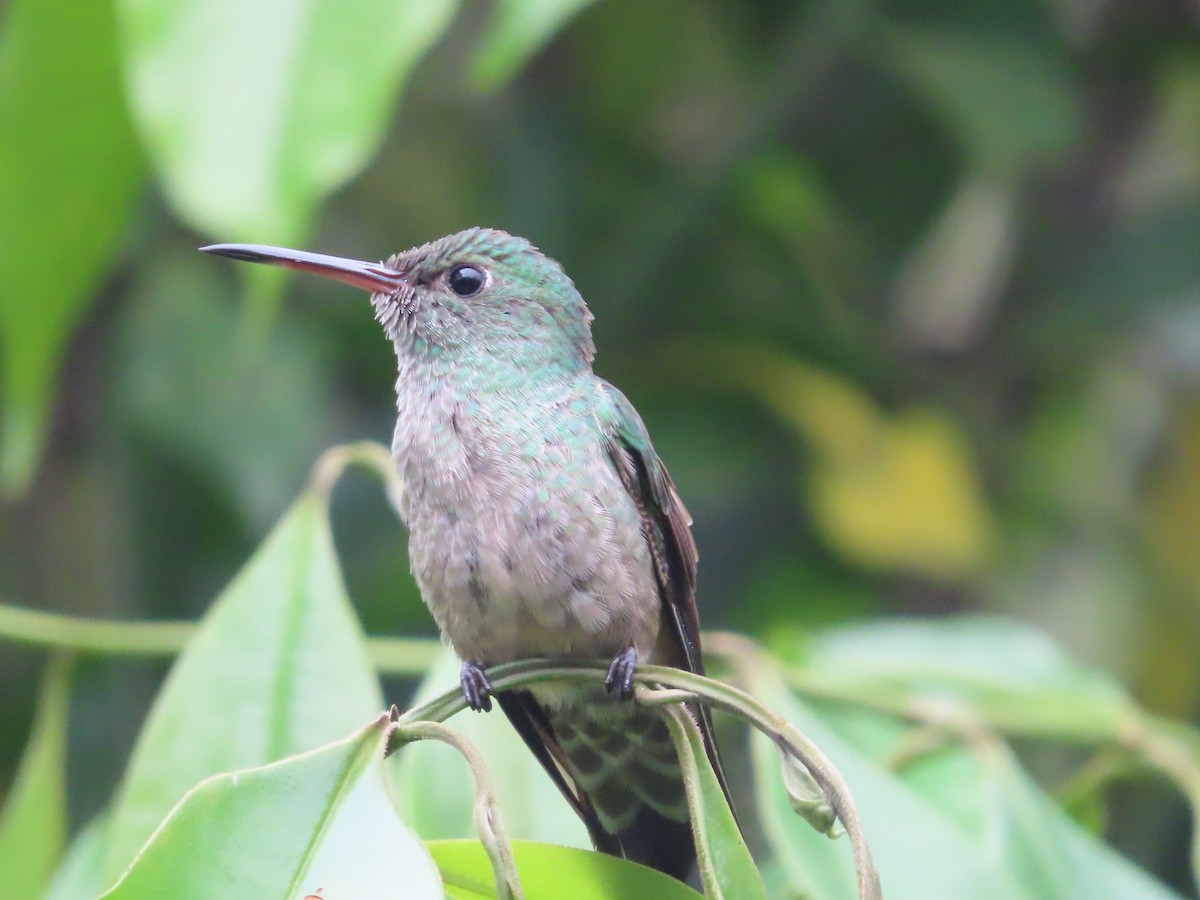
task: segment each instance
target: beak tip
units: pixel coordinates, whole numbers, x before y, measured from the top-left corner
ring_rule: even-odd
[[[229,244],[215,244],[197,248],[201,252],[247,262],[270,262],[271,258],[265,254],[257,251],[245,245]]]

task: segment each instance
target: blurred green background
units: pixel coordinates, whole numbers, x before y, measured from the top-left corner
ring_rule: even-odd
[[[988,610],[1040,626],[1077,659],[1116,677],[1151,711],[1194,722],[1200,707],[1200,11],[1186,0],[820,0],[745,3],[738,0],[279,3],[14,0],[0,6],[0,479],[0,595],[5,602],[108,619],[197,618],[300,489],[315,458],[334,442],[391,437],[393,358],[361,294],[332,284],[242,269],[195,253],[198,244],[240,239],[374,259],[474,224],[523,234],[565,266],[596,313],[597,369],[637,404],[697,523],[703,622],[779,642],[810,626],[878,616]],[[337,491],[333,521],[350,591],[369,633],[427,634],[433,629],[408,573],[403,531],[370,478],[355,477]],[[73,700],[73,814],[82,821],[106,802],[166,665],[116,660],[88,662]],[[1187,891],[1187,809],[1168,788],[1118,792],[1108,836],[1159,877]],[[29,729],[43,654],[0,643],[0,786],[8,783]]]

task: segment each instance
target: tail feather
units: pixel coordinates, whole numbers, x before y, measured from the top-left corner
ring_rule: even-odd
[[[681,881],[686,881],[695,862],[696,852],[691,826],[687,821],[681,822],[666,818],[649,807],[643,807],[635,820],[620,833],[620,844],[625,858],[656,869]]]
[[[617,856],[623,855],[619,838],[604,829],[589,797],[577,791],[550,722],[544,710],[528,690],[500,692],[494,696],[510,722],[587,828],[592,844],[598,851]]]
[[[657,712],[628,703],[597,702],[547,710],[530,691],[498,693],[497,701],[523,739],[583,821],[597,850],[644,864],[684,881],[697,858],[677,754],[665,723]],[[714,747],[710,747],[710,758],[717,756]]]
[[[610,832],[619,833],[635,821],[643,807],[649,807],[664,818],[687,823],[688,808],[675,751],[668,729],[658,713],[629,704],[619,706],[609,703],[602,707],[606,714],[592,715],[593,708],[585,707],[557,711],[553,721],[555,734],[570,772],[582,792],[591,798],[601,821]]]

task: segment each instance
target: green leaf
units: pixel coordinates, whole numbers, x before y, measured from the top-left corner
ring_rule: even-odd
[[[1059,57],[1019,35],[939,29],[893,29],[885,34],[878,58],[890,66],[943,115],[952,133],[983,169],[1006,174],[1032,163],[1051,161],[1063,157],[1073,146],[1081,133],[1082,119],[1073,84]]]
[[[121,93],[111,4],[100,0],[15,0],[5,8],[0,36],[0,336],[3,421],[0,449],[0,491],[11,494],[23,489],[33,472],[43,444],[54,378],[67,338],[110,266],[124,232],[142,169]]]
[[[108,843],[108,830],[109,818],[106,814],[88,823],[75,837],[62,860],[43,900],[94,900],[106,886],[101,872]]]
[[[1072,662],[1049,638],[1028,626],[990,616],[972,615],[934,621],[906,619],[832,629],[813,636],[803,649],[804,678],[812,675],[815,683],[828,684],[842,696],[848,693],[906,703],[917,697],[964,711],[1009,730],[1060,737],[1107,739],[1137,714],[1129,697],[1111,680]]]
[[[10,794],[0,814],[0,865],[5,889],[18,897],[36,897],[42,895],[61,853],[65,839],[65,753],[71,666],[65,657],[54,657],[50,663],[39,702],[36,720]]]
[[[567,895],[573,900],[624,900],[628,898],[654,898],[658,900],[696,900],[700,895],[677,880],[645,866],[600,853],[542,843],[515,840],[512,844],[526,900],[557,900]],[[427,846],[441,872],[446,888],[446,896],[455,900],[473,900],[496,897],[490,862],[481,843],[473,840],[440,840],[428,842]]]
[[[790,804],[797,815],[804,819],[818,832],[832,838],[840,837],[844,830],[840,826],[837,814],[827,795],[804,765],[789,753],[780,752],[781,774]]]
[[[505,717],[498,709],[490,714],[459,714],[452,726],[480,748],[492,777],[508,833],[514,837],[591,848],[585,828]],[[406,821],[424,838],[474,838],[473,809],[475,795],[471,773],[464,759],[451,748],[429,740],[407,744],[395,755],[392,779],[397,788],[398,805]],[[449,647],[445,649],[409,705],[416,705],[458,685],[459,659]]]
[[[690,816],[697,847],[698,864],[707,897],[735,900],[766,897],[761,879],[719,782],[709,762],[700,730],[683,706],[670,707],[667,720],[677,752],[686,789]]]
[[[474,79],[484,89],[493,89],[511,78],[527,59],[547,43],[554,33],[593,0],[500,0],[494,5],[492,25],[474,63]]]
[[[300,498],[206,615],[198,633],[176,663],[159,694],[140,735],[116,801],[104,871],[109,884],[122,872],[159,822],[187,790],[214,773],[264,764],[327,743],[377,712],[384,705],[376,677],[367,660],[365,643],[343,586],[322,498],[311,491]]]
[[[122,0],[118,4],[134,116],[167,197],[178,213],[193,227],[223,239],[292,243],[304,235],[318,201],[359,172],[381,140],[400,85],[415,63],[444,30],[457,4],[452,0],[287,0],[273,3],[239,0]]]
[[[215,776],[192,789],[161,826],[122,879],[105,897],[121,900],[149,897],[300,897],[316,894],[326,897],[435,898],[443,895],[436,867],[421,842],[404,825],[391,802],[382,762],[392,722],[386,713],[365,728],[343,741],[264,767]]]
[[[1179,896],[1161,885],[1069,819],[1019,767],[1007,747],[995,740],[973,745],[970,752],[960,747],[928,755],[904,770],[904,780],[959,822],[987,851],[1013,871],[1030,900],[1092,900],[1109,897],[1124,900],[1170,900]]]
[[[834,762],[852,791],[881,880],[884,896],[890,899],[957,900],[1025,900],[1025,894],[1014,874],[985,850],[965,828],[878,763],[844,740],[806,705],[793,696],[774,675],[761,670],[753,675],[752,692],[799,728]],[[858,896],[848,841],[830,841],[795,814],[788,800],[775,746],[764,736],[755,733],[752,746],[759,806],[764,831],[794,891],[814,900],[851,900]]]

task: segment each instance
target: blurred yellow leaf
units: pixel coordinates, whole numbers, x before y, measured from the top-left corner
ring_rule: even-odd
[[[832,455],[817,461],[807,489],[817,526],[828,542],[843,555],[863,565],[902,570],[947,579],[970,577],[985,561],[990,541],[991,524],[968,449],[951,420],[931,410],[913,410],[875,428],[872,442],[858,455]]]
[[[870,455],[879,438],[880,415],[870,399],[849,381],[826,371],[773,354],[761,357],[770,363],[754,384],[755,388],[784,421],[796,428],[808,441],[818,455],[844,459],[861,459]]]
[[[1161,605],[1147,612],[1145,645],[1154,649],[1144,654],[1137,681],[1138,693],[1152,709],[1172,715],[1186,715],[1194,707],[1200,691],[1200,675],[1195,652],[1195,625],[1200,598],[1200,554],[1196,554],[1196,536],[1200,531],[1200,409],[1194,406],[1181,414],[1172,443],[1148,499],[1147,534],[1148,543],[1168,574],[1166,590],[1177,594],[1182,602]]]
[[[693,340],[677,346],[669,356],[694,380],[702,380],[755,395],[802,436],[812,455],[805,493],[818,531],[837,553],[859,565],[909,572],[947,580],[970,578],[985,563],[992,540],[993,524],[968,445],[951,419],[935,410],[914,408],[892,417],[878,408],[864,391],[840,376],[790,358],[772,348],[752,343],[735,344]]]
[[[1180,615],[1171,610],[1156,610],[1146,616],[1145,634],[1141,636],[1142,646],[1153,649],[1141,654],[1133,681],[1135,691],[1140,701],[1148,708],[1160,714],[1187,718],[1200,698],[1200,665],[1195,652],[1195,627],[1186,615]]]
[[[1200,596],[1200,555],[1196,551],[1196,535],[1200,533],[1200,409],[1193,408],[1182,414],[1167,460],[1160,470],[1161,475],[1150,497],[1149,538],[1152,545],[1177,579],[1184,582]]]

